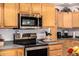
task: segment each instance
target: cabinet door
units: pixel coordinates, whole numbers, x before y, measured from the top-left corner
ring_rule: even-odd
[[[58,50],[63,49],[63,45],[61,44],[57,44],[55,45],[50,45],[48,46],[50,51],[54,50]]]
[[[43,26],[55,26],[55,5],[53,4],[42,4],[42,13],[43,17],[42,15],[43,19]]]
[[[0,27],[4,26],[3,25],[3,5],[4,4],[0,3]]]
[[[47,23],[48,25],[46,26],[55,26],[56,25],[55,20],[55,5],[53,4],[47,4]]]
[[[63,13],[62,12],[58,12],[56,13],[57,19],[57,26],[60,28],[64,27],[63,26]]]
[[[18,51],[18,56],[24,56],[24,48],[20,48],[16,50]]]
[[[5,3],[4,6],[4,26],[7,27],[17,27],[18,26],[17,22],[18,24],[18,4],[15,4],[11,3],[13,4],[9,3]]]
[[[69,13],[63,12],[63,28],[72,28],[72,13],[70,11]]]
[[[31,3],[20,3],[20,12],[27,13],[31,13],[31,8],[32,10],[31,6]]]
[[[41,6],[42,8],[41,3],[32,3],[32,13],[39,13],[41,16]]]
[[[15,49],[16,50],[12,49],[10,50],[1,50],[0,52],[0,56],[17,56],[17,50]]]
[[[74,48],[74,46],[79,46],[79,41],[75,40],[74,39],[72,43]]]
[[[63,56],[63,50],[55,50],[53,51],[49,51],[48,54],[50,56]]]
[[[43,3],[42,6],[42,19],[43,23],[42,21],[43,27],[46,26],[47,22],[46,17],[47,12],[46,14],[47,10],[46,12],[47,6],[46,8],[46,3]]]
[[[72,20],[73,27],[79,27],[79,12],[73,12],[73,22]]]

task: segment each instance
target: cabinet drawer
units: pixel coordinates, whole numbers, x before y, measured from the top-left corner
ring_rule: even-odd
[[[0,56],[17,56],[17,50],[15,49],[11,49],[9,50],[4,50],[0,51]]]
[[[47,46],[49,47],[49,50],[57,50],[62,49],[63,46],[60,44],[56,45],[51,45]]]
[[[48,54],[50,56],[63,56],[63,50],[55,50],[53,51],[49,51]]]

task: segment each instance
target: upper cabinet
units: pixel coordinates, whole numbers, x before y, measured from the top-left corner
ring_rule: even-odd
[[[0,4],[0,28],[14,28],[18,27],[18,13],[26,13],[30,14],[34,13],[38,15],[39,13],[42,17],[42,20],[43,22],[42,21],[43,27],[49,27],[57,25],[56,24],[56,22],[55,19],[56,21],[55,16],[55,5],[54,4],[40,3],[18,3],[20,4],[16,3],[3,3],[5,4]]]
[[[63,12],[63,27],[66,28],[72,28],[72,13],[70,12],[66,13],[68,12]]]
[[[72,13],[73,17],[73,22],[72,20],[73,27],[79,27],[79,12],[74,12]]]
[[[47,18],[46,20],[47,17],[46,16],[47,12],[46,14],[47,10],[46,11],[47,7],[46,5],[48,4],[43,3],[42,6],[42,17],[43,21],[42,19],[43,23],[42,21],[43,26],[46,26],[47,22]]]
[[[41,3],[32,3],[32,13],[37,13],[41,15],[42,5]]]
[[[56,14],[57,26],[60,28],[64,27],[63,26],[63,13],[59,12],[56,13]]]
[[[48,21],[47,22],[48,26],[55,26],[56,25],[55,22],[56,18],[55,20],[55,5],[53,4],[47,4],[47,19]]]
[[[4,27],[17,27],[18,23],[18,4],[9,3],[5,3],[4,6],[4,20],[3,24],[4,22]]]
[[[32,13],[31,10],[32,8],[30,7],[32,7],[31,4],[32,3],[20,3],[20,12],[27,13]]]
[[[72,13],[70,12],[57,12],[56,15],[57,22],[57,26],[60,28],[72,28]]]
[[[47,27],[51,26],[55,26],[55,5],[53,4],[42,4],[42,16],[43,22],[43,26],[49,26]]]
[[[4,26],[3,25],[3,4],[0,4],[0,27]]]

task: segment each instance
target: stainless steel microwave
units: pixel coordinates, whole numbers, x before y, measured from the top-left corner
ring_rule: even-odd
[[[39,17],[27,14],[19,14],[19,16],[18,23],[19,21],[18,26],[20,28],[38,28],[42,27],[42,17]]]

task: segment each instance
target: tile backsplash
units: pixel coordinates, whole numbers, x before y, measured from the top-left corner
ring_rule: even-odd
[[[48,28],[44,29],[36,29],[24,30],[19,30],[20,33],[37,33],[37,38],[40,39],[38,38],[43,38],[44,37],[45,39],[45,31],[51,32],[50,31],[50,29]],[[12,41],[13,39],[13,34],[14,34],[16,30],[14,29],[0,29],[0,34],[1,34],[3,39],[6,41]]]

